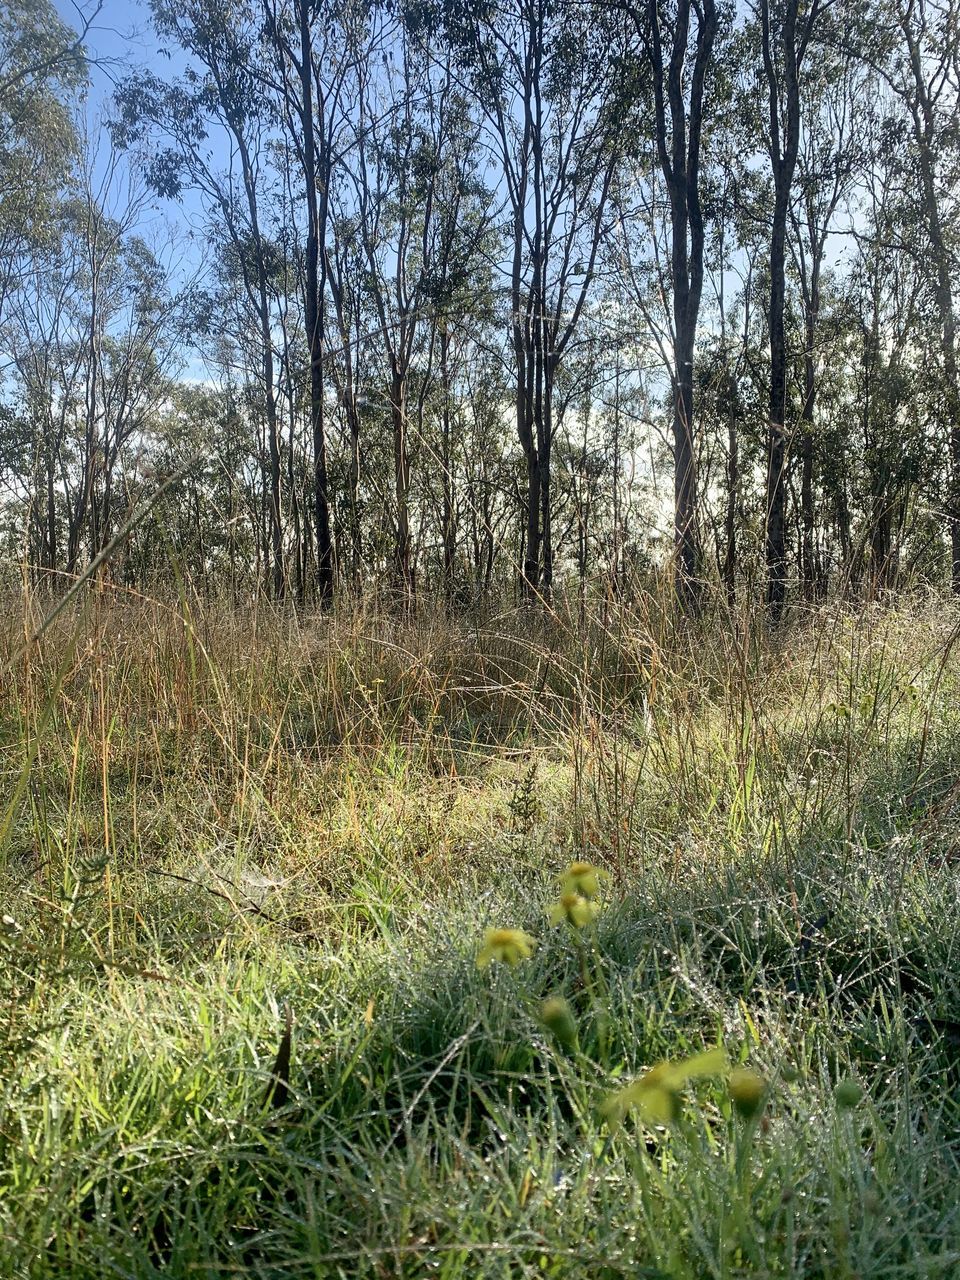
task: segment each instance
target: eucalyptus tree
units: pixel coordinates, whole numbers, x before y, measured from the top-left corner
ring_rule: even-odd
[[[175,199],[187,188],[200,194],[215,234],[224,236],[237,262],[244,299],[259,334],[259,377],[267,433],[268,455],[267,480],[271,554],[270,585],[274,596],[282,597],[286,589],[282,492],[282,467],[271,277],[277,264],[262,207],[269,198],[268,146],[273,122],[256,70],[262,54],[261,20],[247,0],[152,0],[151,11],[158,36],[176,44],[189,58],[184,74],[168,82],[147,71],[127,79],[117,90],[113,134],[120,145],[141,147],[146,180],[157,193]]]
[[[758,0],[753,10],[757,17],[762,74],[767,106],[764,142],[771,165],[773,193],[769,241],[769,296],[767,316],[770,354],[765,535],[765,553],[767,569],[767,603],[774,622],[780,619],[786,599],[787,577],[786,535],[788,478],[791,433],[786,422],[787,380],[787,352],[784,320],[788,221],[802,132],[802,104],[806,63],[825,0]]]
[[[862,63],[846,51],[837,54],[822,48],[816,65],[807,77],[807,91],[801,111],[801,138],[797,159],[795,199],[789,205],[790,230],[789,247],[800,291],[803,316],[803,390],[799,429],[800,473],[800,579],[804,598],[812,598],[823,575],[818,572],[815,550],[816,412],[822,291],[829,236],[838,230],[837,217],[848,205],[869,150],[868,112],[863,105],[875,95],[876,85]]]
[[[37,108],[36,94],[47,97],[54,85],[72,89],[82,80],[91,61],[85,42],[103,6],[102,0],[90,4],[73,6],[79,24],[75,29],[66,23],[50,0],[5,0],[0,15],[0,108],[9,115],[15,125],[24,123]]]
[[[765,185],[760,172],[742,167],[743,130],[736,95],[729,92],[737,41],[727,47],[728,91],[721,120],[714,119],[713,161],[705,186],[704,203],[707,214],[707,274],[711,287],[715,324],[700,353],[696,373],[701,392],[702,437],[706,442],[723,440],[725,448],[715,444],[716,456],[724,454],[722,483],[704,467],[704,509],[714,525],[717,565],[728,604],[735,605],[744,529],[743,491],[752,471],[751,432],[755,415],[750,411],[752,353],[750,336],[756,318],[756,286],[763,250],[754,213],[762,203]],[[723,516],[711,517],[708,493],[715,486],[723,495]]]
[[[331,371],[326,351],[326,291],[332,287],[335,303],[343,308],[342,283],[330,267],[329,244],[331,232],[333,190],[337,174],[352,143],[349,133],[350,112],[356,101],[357,58],[362,55],[363,35],[375,7],[363,0],[262,0],[265,39],[272,58],[260,75],[276,98],[278,119],[299,172],[296,188],[303,203],[303,316],[309,367],[308,380],[313,466],[314,520],[317,567],[317,592],[321,603],[329,603],[334,594],[335,568],[325,416],[326,390]],[[352,429],[353,457],[350,491],[353,496],[353,535],[356,563],[359,535],[355,498],[359,481],[359,417],[352,402],[346,406]]]
[[[345,329],[345,303],[368,318],[370,329],[362,345],[368,362],[378,359],[383,375],[373,374],[370,390],[387,412],[392,449],[392,498],[385,508],[393,527],[392,569],[394,580],[407,600],[414,594],[416,570],[412,506],[418,489],[412,467],[418,454],[439,477],[444,497],[440,520],[447,568],[452,573],[456,539],[449,397],[458,332],[482,290],[484,272],[477,253],[489,233],[485,193],[477,175],[477,126],[468,101],[457,86],[450,56],[420,39],[420,33],[383,10],[374,10],[358,36],[353,58],[354,99],[341,173],[331,192],[333,243],[329,271],[330,292],[341,329]],[[350,377],[360,352],[344,351],[341,366]],[[356,277],[347,288],[344,266]]]
[[[846,284],[847,327],[854,332],[849,422],[860,432],[848,431],[847,451],[857,459],[855,505],[860,514],[860,531],[855,541],[845,530],[850,581],[855,586],[882,593],[896,585],[900,561],[924,505],[941,510],[945,499],[949,502],[949,485],[942,485],[941,446],[936,437],[946,408],[938,379],[929,380],[929,369],[937,366],[941,336],[936,310],[929,307],[929,262],[923,250],[923,229],[916,222],[915,189],[903,183],[903,122],[881,95],[866,138],[870,162],[859,179],[860,206],[856,256]]]
[[[478,346],[496,320],[490,265],[500,246],[493,218],[496,197],[484,184],[478,116],[459,86],[450,52],[423,49],[428,90],[421,115],[421,149],[417,164],[427,199],[424,206],[419,254],[423,285],[427,341],[417,400],[418,431],[423,440],[427,435],[426,411],[432,415],[437,429],[436,443],[431,445],[424,474],[428,480],[438,473],[441,498],[438,511],[442,553],[442,579],[448,599],[456,589],[460,518],[465,495],[458,492],[457,440],[463,436],[463,415],[457,404],[457,382],[466,361],[478,359]]]
[[[377,74],[373,57],[365,57],[360,68],[355,163],[352,168],[357,246],[363,258],[365,295],[373,310],[384,364],[393,453],[393,568],[396,584],[408,599],[414,595],[415,575],[410,520],[411,480],[411,376],[423,337],[423,313],[428,301],[423,249],[429,242],[435,205],[435,158],[427,151],[416,100],[428,92],[422,78],[423,71],[404,26],[383,15],[370,36],[375,48],[384,49],[384,68]]]
[[[673,318],[671,375],[673,412],[675,582],[679,599],[688,607],[697,604],[700,551],[694,393],[694,353],[704,276],[704,218],[699,191],[707,86],[720,19],[714,0],[674,0],[669,5],[649,0],[641,6],[629,4],[630,15],[638,34],[652,81],[654,142],[657,161],[668,191],[670,215],[670,279]]]
[[[573,6],[550,0],[509,0],[500,6],[455,1],[417,6],[414,20],[441,26],[459,58],[485,122],[490,161],[505,202],[506,259],[503,265],[510,310],[509,330],[514,363],[516,431],[525,458],[526,486],[521,578],[528,598],[551,596],[554,570],[551,457],[555,433],[554,394],[558,371],[589,298],[606,226],[610,189],[625,133],[625,117],[635,85],[628,58],[628,19],[613,7],[589,4]]]
[[[202,591],[214,596],[225,591],[237,605],[262,579],[263,563],[269,559],[269,545],[262,537],[262,505],[259,476],[253,463],[257,455],[256,420],[244,409],[236,385],[216,387],[181,382],[173,386],[155,416],[155,429],[128,458],[124,473],[131,506],[139,508],[150,502],[150,518],[139,522],[129,533],[119,554],[120,570],[127,582],[160,585],[169,574],[171,554],[178,570]]]
[[[19,291],[5,336],[15,362],[17,385],[33,432],[30,454],[30,542],[37,568],[74,575],[106,546],[130,506],[126,489],[126,459],[151,434],[159,407],[167,394],[179,344],[179,301],[170,290],[166,270],[136,231],[143,205],[137,195],[118,194],[115,163],[107,162],[98,180],[88,165],[84,183],[57,208],[56,233],[34,248],[29,276]]]
[[[960,364],[954,279],[957,265],[956,223],[960,210],[955,193],[960,170],[960,5],[956,0],[890,0],[874,13],[866,52],[905,110],[907,129],[902,157],[904,189],[912,199],[916,227],[922,228],[922,256],[930,299],[939,325],[939,349],[934,367],[939,366],[939,380],[946,411],[946,450],[949,473],[947,519],[951,549],[951,577],[954,593],[960,593]],[[905,236],[912,238],[908,222]],[[906,251],[917,252],[916,243]]]
[[[90,58],[85,42],[102,5],[98,3],[76,8],[77,28],[67,25],[50,0],[7,0],[0,8],[0,154],[0,324],[4,316],[5,302],[18,283],[20,259],[51,225],[54,205],[67,180],[78,149],[78,139],[71,108],[87,80]]]

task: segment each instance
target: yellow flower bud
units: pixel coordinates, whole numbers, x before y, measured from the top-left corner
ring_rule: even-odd
[[[549,909],[549,919],[552,924],[558,924],[565,921],[571,924],[575,929],[581,929],[595,918],[598,910],[597,904],[575,892],[570,891],[562,894],[560,900]]]
[[[560,996],[546,998],[541,1007],[540,1016],[544,1025],[564,1047],[573,1048],[577,1041],[577,1024],[567,1001]]]
[[[485,968],[495,960],[511,966],[516,965],[520,960],[530,958],[537,940],[520,929],[488,929],[485,934],[484,943],[477,957],[478,968]]]
[[[588,899],[593,899],[598,895],[601,881],[609,879],[607,872],[589,863],[581,862],[572,862],[560,880],[560,887],[563,894],[573,893]]]

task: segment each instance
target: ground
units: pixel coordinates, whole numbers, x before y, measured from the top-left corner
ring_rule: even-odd
[[[343,606],[331,618],[89,589],[34,639],[49,601],[9,600],[0,645],[0,1276],[523,1277],[949,1277],[960,1273],[960,964],[960,656],[960,612],[943,600],[812,610],[771,635],[761,618],[716,612],[694,625],[647,601],[570,616],[509,610],[457,620],[428,605],[406,621],[372,605]],[[555,910],[570,863],[587,862],[606,873],[578,926]],[[652,1114],[635,1084],[671,1062],[670,1116]],[[521,930],[534,939],[528,956],[506,949],[481,968],[487,929]],[[681,1082],[683,1062],[712,1049],[713,1070]],[[758,1081],[756,1105],[737,1105],[737,1079]]]

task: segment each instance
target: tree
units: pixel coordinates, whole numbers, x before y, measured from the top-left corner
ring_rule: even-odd
[[[255,69],[259,53],[259,28],[250,9],[242,3],[226,7],[211,0],[152,0],[152,14],[158,34],[174,41],[196,61],[183,77],[168,84],[148,72],[129,78],[116,94],[117,115],[113,123],[114,138],[124,147],[151,142],[162,146],[144,155],[145,177],[156,192],[172,198],[188,185],[201,194],[234,253],[247,303],[258,327],[260,342],[260,379],[266,420],[269,455],[269,509],[272,593],[281,599],[286,587],[283,538],[282,468],[271,296],[272,253],[262,221],[263,153],[268,128]],[[215,162],[211,134],[228,150],[230,165],[225,171]]]
[[[584,5],[572,9],[549,0],[514,0],[497,11],[467,4],[446,10],[446,32],[464,59],[478,105],[484,115],[508,210],[506,271],[516,389],[516,427],[526,466],[526,485],[522,580],[526,596],[550,599],[554,574],[551,495],[551,453],[555,434],[554,393],[558,371],[589,297],[604,234],[608,198],[620,151],[624,118],[635,85],[627,70],[625,30],[609,9]]]
[[[823,275],[828,237],[833,229],[836,214],[850,193],[857,174],[856,155],[862,154],[867,134],[856,122],[864,117],[863,101],[869,99],[871,87],[862,66],[848,54],[830,58],[824,50],[817,72],[809,77],[806,109],[801,113],[802,137],[797,159],[797,199],[789,208],[791,229],[790,248],[800,288],[803,313],[803,393],[799,435],[801,462],[800,519],[800,577],[804,599],[813,599],[820,576],[815,558],[815,492],[817,361]]]
[[[329,229],[331,182],[344,88],[352,59],[338,6],[318,0],[293,0],[290,5],[264,0],[265,32],[276,61],[277,78],[268,84],[280,94],[281,118],[299,163],[305,214],[304,267],[302,281],[304,320],[309,367],[310,432],[313,454],[313,482],[317,596],[327,606],[333,598],[335,577],[325,422],[325,373],[324,292],[328,274],[325,248]]]
[[[947,519],[951,548],[951,577],[954,594],[960,594],[960,367],[957,348],[957,322],[953,280],[956,263],[952,229],[958,212],[952,194],[958,156],[957,140],[960,123],[960,8],[955,0],[895,0],[889,13],[895,24],[896,40],[885,25],[874,35],[875,61],[888,84],[907,110],[910,128],[909,170],[915,174],[919,220],[925,233],[928,282],[940,328],[941,380],[946,409],[948,463],[950,475],[947,497]]]
[[[135,231],[142,209],[142,194],[124,199],[117,175],[115,155],[95,165],[91,158],[80,176],[81,185],[57,207],[55,230],[35,250],[4,334],[14,358],[17,380],[31,442],[20,486],[28,499],[28,543],[33,564],[40,570],[73,576],[108,544],[129,507],[123,458],[147,438],[169,385],[170,366],[176,362],[179,337],[179,301],[169,290],[166,273],[154,252]]]
[[[80,28],[74,31],[62,20],[49,0],[8,0],[0,9],[0,192],[0,320],[2,324],[8,298],[19,282],[20,253],[27,253],[44,233],[60,187],[66,182],[79,145],[70,106],[86,81],[90,58],[84,44],[102,5],[78,9]]]
[[[675,577],[678,598],[688,607],[694,606],[699,592],[699,547],[694,390],[694,351],[704,274],[704,221],[700,195],[700,176],[706,83],[719,21],[714,0],[694,5],[691,0],[679,0],[670,8],[651,0],[641,9],[631,6],[630,13],[639,34],[652,77],[654,109],[654,133],[657,159],[669,194],[671,233],[671,279],[673,318],[673,367],[671,372],[673,409]],[[695,31],[691,34],[691,18],[695,18]]]
[[[801,137],[801,90],[803,66],[823,4],[821,0],[759,0],[760,43],[768,106],[766,141],[772,171],[774,196],[769,243],[769,298],[768,313],[770,361],[765,547],[767,570],[767,603],[774,622],[781,617],[786,597],[787,575],[786,537],[787,473],[789,458],[789,434],[786,422],[787,356],[784,320],[788,216]]]

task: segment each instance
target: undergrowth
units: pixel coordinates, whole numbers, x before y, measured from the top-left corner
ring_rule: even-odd
[[[9,600],[0,645],[0,1275],[350,1277],[947,1277],[959,1273],[960,1003],[960,730],[956,611],[939,601],[887,609],[819,609],[772,636],[749,616],[682,624],[650,601],[581,618],[528,610],[454,619],[432,606],[405,620],[366,605],[306,620],[259,604],[244,612],[184,598],[164,603],[93,588],[43,630],[41,600]],[[715,1049],[727,1065],[669,1092],[670,1115],[612,1105]],[[599,867],[600,891],[589,910],[557,896],[569,863]],[[518,931],[528,944],[483,951],[494,929]],[[735,1080],[757,1081],[756,1106],[738,1105]]]

